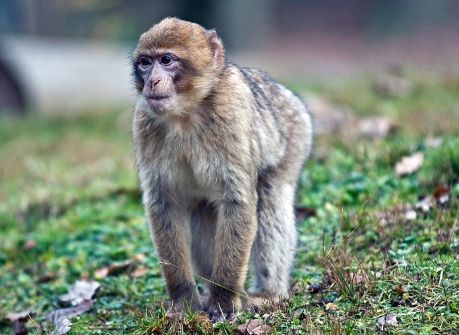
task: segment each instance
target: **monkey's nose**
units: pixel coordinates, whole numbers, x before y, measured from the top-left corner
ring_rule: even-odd
[[[156,80],[155,80],[153,85],[155,86],[162,80],[159,78]]]

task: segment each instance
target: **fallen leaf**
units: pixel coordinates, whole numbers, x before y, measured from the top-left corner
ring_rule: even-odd
[[[35,239],[29,239],[25,241],[24,242],[22,248],[26,251],[31,249],[35,247],[37,244],[37,243]]]
[[[122,262],[112,264],[106,267],[101,268],[94,271],[94,276],[99,279],[102,279],[110,275],[112,275],[116,273],[125,271],[125,270],[135,262],[137,262],[145,258],[147,253],[143,252],[136,255],[132,258],[126,260]]]
[[[434,200],[432,196],[428,196],[424,197],[419,201],[415,204],[415,208],[422,211],[424,213],[428,213],[433,205],[434,205]]]
[[[395,289],[396,292],[400,295],[402,295],[408,292],[406,289],[403,285],[398,285]]]
[[[444,195],[449,193],[449,187],[446,185],[440,185],[436,187],[433,193],[433,195],[435,198],[439,198]]]
[[[419,152],[416,153],[410,156],[403,157],[400,161],[396,163],[395,170],[396,174],[399,176],[407,174],[411,174],[419,169],[423,162],[424,157],[423,153]]]
[[[7,319],[13,323],[12,332],[13,335],[26,335],[28,334],[28,330],[25,326],[25,324],[27,320],[35,315],[35,313],[28,311],[24,311],[26,312],[18,312],[20,313],[11,312],[6,315],[6,319]]]
[[[440,185],[436,187],[433,193],[433,195],[435,199],[439,205],[442,205],[448,202],[449,200],[449,187],[446,185]]]
[[[245,323],[238,326],[238,334],[243,335],[247,334],[252,335],[257,335],[267,333],[272,329],[272,327],[268,325],[261,325],[259,320],[254,319],[250,319],[245,322]]]
[[[139,261],[145,259],[146,255],[146,254],[147,253],[144,252],[140,253],[136,255],[131,259],[134,261]]]
[[[64,316],[59,317],[55,325],[55,328],[51,335],[62,335],[67,333],[71,328],[70,326],[72,325],[68,318],[67,317],[63,315]]]
[[[132,277],[135,278],[140,277],[146,274],[148,270],[146,266],[141,265],[136,267],[128,274]]]
[[[446,204],[449,200],[449,194],[445,194],[441,196],[436,199],[438,204],[441,205],[442,205]]]
[[[376,324],[379,328],[382,331],[388,327],[386,326],[396,326],[397,324],[396,314],[388,314],[384,316],[379,318],[376,323]]]
[[[34,312],[26,311],[22,312],[10,312],[6,315],[6,319],[12,322],[19,320],[26,320],[30,317],[32,317],[36,314]]]
[[[94,274],[95,278],[100,279],[102,279],[108,276],[110,272],[110,271],[109,267],[102,267],[104,268],[96,269],[94,272]]]
[[[390,134],[394,134],[398,129],[397,125],[393,121],[386,117],[380,116],[373,116],[371,117],[365,118],[359,121],[358,126],[359,132],[363,135],[371,138],[384,137]]]
[[[74,307],[58,309],[48,313],[46,316],[46,318],[56,324],[59,322],[59,318],[63,316],[70,318],[81,314],[89,310],[93,307],[93,303],[94,304],[92,300],[86,300],[75,306]]]
[[[327,303],[325,307],[326,309],[326,311],[334,311],[339,309],[339,305],[338,307],[337,305],[330,302],[331,303]]]
[[[86,300],[90,300],[96,291],[100,287],[100,283],[93,280],[88,279],[84,280],[77,280],[72,286],[68,293],[60,296],[59,301],[62,305],[67,306],[75,306],[81,303]]]

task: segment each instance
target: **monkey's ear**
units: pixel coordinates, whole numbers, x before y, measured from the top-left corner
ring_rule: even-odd
[[[217,35],[216,31],[213,29],[208,31],[209,41],[213,54],[214,63],[218,69],[219,69],[223,68],[225,61],[225,57],[224,50],[222,42]]]

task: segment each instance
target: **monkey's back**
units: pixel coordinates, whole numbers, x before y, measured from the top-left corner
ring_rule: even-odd
[[[272,79],[267,73],[258,69],[242,67],[238,68],[249,88],[253,98],[255,120],[252,127],[259,137],[260,157],[260,170],[280,168],[295,171],[290,177],[296,180],[299,169],[310,152],[312,143],[312,124],[311,117],[301,99],[292,92]]]

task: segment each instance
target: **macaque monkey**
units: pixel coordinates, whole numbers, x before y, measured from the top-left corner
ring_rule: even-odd
[[[261,70],[239,67],[226,61],[222,43],[214,30],[207,30],[197,24],[173,18],[166,18],[141,35],[137,46],[132,54],[133,73],[137,94],[133,123],[133,133],[136,162],[146,215],[169,295],[176,312],[187,308],[207,311],[212,318],[221,318],[241,308],[241,297],[256,296],[274,302],[289,296],[289,274],[292,266],[297,239],[294,214],[294,198],[297,180],[303,164],[311,149],[312,137],[312,124],[310,116],[300,99]],[[208,300],[204,303],[197,289],[194,273],[208,279]],[[253,282],[248,295],[243,291],[250,258],[253,269]]]

